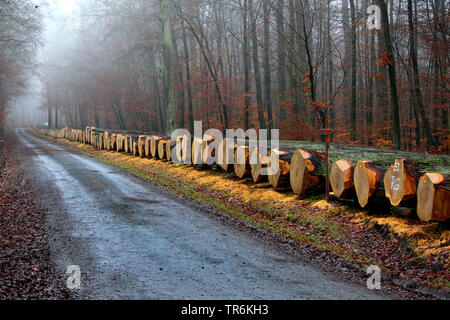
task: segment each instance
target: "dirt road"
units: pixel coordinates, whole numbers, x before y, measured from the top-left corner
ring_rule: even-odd
[[[53,144],[31,135],[26,130],[18,129],[16,133],[23,146],[22,154],[24,162],[30,165],[34,174],[36,186],[41,191],[42,201],[48,210],[47,215],[52,254],[60,270],[64,273],[68,265],[78,265],[81,270],[81,289],[75,294],[74,298],[125,299],[377,299],[382,298],[364,287],[348,283],[324,272],[302,260],[238,228],[228,225],[148,181],[133,176],[126,171]]]

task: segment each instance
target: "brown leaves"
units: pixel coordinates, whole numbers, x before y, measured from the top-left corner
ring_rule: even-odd
[[[391,53],[383,50],[381,53],[381,57],[379,61],[380,65],[384,67],[385,66],[389,66],[393,64],[393,61],[391,57]]]
[[[20,168],[19,164],[8,156],[0,173],[0,295],[0,299],[68,299],[69,293],[58,275],[56,275],[50,260],[47,237],[45,233],[45,215],[35,200],[35,194],[28,180]]]

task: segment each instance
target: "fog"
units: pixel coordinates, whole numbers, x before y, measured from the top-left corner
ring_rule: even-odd
[[[318,141],[321,127],[335,129],[335,142],[391,148],[448,152],[450,119],[448,96],[448,17],[450,2],[445,0],[395,0],[391,1],[319,0],[57,0],[48,1],[26,0],[14,2],[0,0],[0,14],[6,13],[7,20],[0,20],[0,123],[5,109],[9,111],[8,124],[16,126],[48,124],[52,128],[65,126],[80,129],[88,126],[169,136],[175,128],[193,129],[194,121],[203,121],[203,128],[279,128],[281,139]]]
[[[42,15],[41,45],[35,52],[33,57],[35,60],[36,68],[27,73],[28,81],[25,92],[8,102],[7,126],[12,127],[26,127],[46,124],[48,121],[48,108],[47,85],[46,81],[50,81],[48,74],[54,69],[65,68],[70,64],[70,59],[68,54],[73,50],[75,42],[79,34],[80,22],[80,4],[79,0],[47,0],[45,1],[32,1],[38,8]]]

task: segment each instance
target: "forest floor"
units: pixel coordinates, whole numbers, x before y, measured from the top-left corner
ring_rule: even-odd
[[[45,213],[37,201],[35,191],[32,186],[30,177],[25,165],[17,161],[11,149],[12,141],[6,138],[4,145],[0,145],[0,300],[11,299],[68,299],[70,295],[66,287],[61,274],[57,272],[50,256],[48,239],[45,222]]]
[[[257,228],[274,234],[291,244],[298,245],[316,250],[318,257],[337,270],[352,273],[366,274],[366,268],[370,265],[380,266],[384,283],[389,291],[389,285],[400,286],[409,292],[431,294],[437,297],[450,298],[450,231],[445,224],[421,222],[417,217],[406,217],[379,206],[363,210],[350,203],[343,204],[335,199],[329,204],[324,201],[324,194],[311,194],[301,198],[287,190],[275,190],[267,183],[254,184],[251,178],[240,180],[236,176],[217,169],[200,170],[188,165],[176,165],[166,161],[139,158],[127,154],[97,150],[89,145],[44,137],[102,161],[131,171],[135,175],[153,181],[190,200],[204,203],[222,211]]]

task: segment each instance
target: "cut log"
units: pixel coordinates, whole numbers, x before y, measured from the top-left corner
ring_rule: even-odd
[[[442,222],[450,219],[450,181],[443,176],[445,175],[438,173],[426,173],[420,178],[417,193],[417,214],[422,221],[437,221]]]
[[[187,149],[188,145],[182,142],[187,139],[187,138],[186,134],[185,136],[178,136],[175,142],[175,158],[172,157],[172,153],[171,156],[171,161],[174,163],[176,163],[181,164],[183,161],[184,163],[183,156],[184,155],[183,148],[186,147]],[[187,151],[186,154],[188,154]]]
[[[150,158],[151,156],[150,143],[151,145],[151,138],[150,136],[146,136],[145,145],[145,153],[146,157]]]
[[[348,160],[341,159],[333,163],[331,170],[330,177],[330,184],[332,188],[334,195],[339,198],[345,198],[349,196],[352,190],[354,185],[353,178],[354,166],[352,162]]]
[[[101,134],[96,135],[96,146],[95,146],[98,150],[102,150],[104,149],[103,142],[104,142],[103,137],[103,133],[99,133]]]
[[[138,138],[138,153],[141,158],[144,158],[145,156],[145,146],[146,136],[144,135],[140,135]]]
[[[208,161],[208,158],[210,157],[214,158],[213,163],[217,163],[216,162],[215,156],[216,158],[215,149],[210,149],[210,144],[214,142],[215,141],[215,137],[213,136],[205,136],[203,137],[202,146],[202,151],[201,155],[202,159],[202,164],[206,165]]]
[[[95,133],[96,129],[95,127],[91,127],[90,134],[90,144],[93,145],[95,144],[95,135],[96,137]]]
[[[139,156],[139,149],[138,142],[133,139],[133,145],[132,143],[133,148],[132,153],[134,156]]]
[[[385,195],[390,201],[393,206],[398,206],[403,201],[413,199],[416,195],[417,187],[418,175],[413,162],[403,158],[404,159],[396,159],[394,163],[390,167],[387,171],[384,177],[384,181]]]
[[[157,136],[151,136],[150,147],[151,156],[154,158],[158,158],[158,149],[159,143],[162,139],[163,141],[163,137]]]
[[[237,146],[235,150],[234,164],[233,168],[235,173],[238,178],[242,179],[247,176],[251,174],[251,168],[249,160],[249,147],[247,146]]]
[[[353,180],[357,198],[360,205],[363,209],[367,205],[368,201],[379,187],[384,186],[380,183],[383,176],[383,171],[374,165],[372,161],[365,160],[361,160],[356,163],[353,176]]]
[[[91,132],[90,134],[91,128],[92,127],[86,127],[85,130],[85,139],[84,143],[86,144],[90,144],[90,140]]]
[[[290,182],[293,192],[298,195],[304,194],[306,190],[315,186],[322,184],[324,180],[322,170],[324,166],[323,156],[317,152],[299,149],[294,152],[294,153],[291,159],[290,170]]]
[[[131,153],[132,148],[132,144],[131,146],[130,141],[131,137],[128,135],[127,134],[124,138],[124,152],[127,153]]]
[[[275,158],[271,157],[274,153],[278,156],[276,161],[278,161],[278,168],[274,174],[269,174],[268,179],[269,183],[275,188],[277,188],[289,186],[290,180],[290,163],[294,152],[285,150],[271,149],[270,153],[268,161],[269,161],[268,166],[270,167]]]
[[[192,157],[192,145],[193,139],[188,136],[189,135],[184,135],[181,140],[181,149],[177,148],[177,154],[178,154],[180,150],[181,154],[181,158],[183,163],[192,163],[192,159],[189,159],[189,156]]]
[[[104,139],[104,133],[100,133],[99,142],[99,149],[101,150],[105,150]]]
[[[202,165],[202,157],[203,143],[203,139],[199,138],[194,138],[192,142],[191,153],[191,160],[193,165]]]
[[[176,141],[172,140],[167,140],[165,145],[166,151],[166,158],[168,161],[172,161],[172,153],[174,149],[175,147],[176,149]]]
[[[236,163],[235,158],[235,151],[237,146],[232,140],[222,139],[219,144],[218,149],[217,162],[220,167],[225,171],[227,172],[231,172],[236,169],[235,168],[232,162]]]
[[[110,137],[110,150],[116,150],[117,148],[117,134],[111,134]]]
[[[262,168],[268,167],[267,166],[269,161],[269,159],[267,155],[261,155],[258,148],[255,148],[251,153],[249,158],[251,169],[252,178],[255,183],[263,182],[268,180],[268,179],[267,175],[262,175]]]
[[[159,159],[163,160],[167,160],[166,149],[166,144],[170,142],[170,140],[160,140],[158,146],[158,155]]]
[[[105,150],[110,151],[110,136],[108,131],[105,131],[103,135],[103,142]]]
[[[125,136],[123,134],[119,133],[117,136],[117,140],[116,147],[117,152],[122,152],[124,149],[124,144]]]

